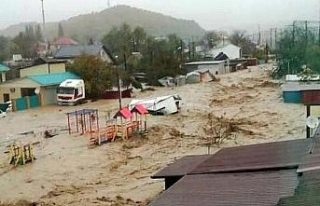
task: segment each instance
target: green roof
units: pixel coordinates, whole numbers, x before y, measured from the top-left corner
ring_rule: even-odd
[[[0,72],[5,72],[10,70],[11,69],[2,64],[0,64]]]
[[[58,85],[67,79],[79,79],[81,78],[77,75],[73,73],[69,72],[64,72],[66,73],[53,73],[49,74],[37,75],[29,76],[28,78],[36,82],[42,86],[47,86]]]

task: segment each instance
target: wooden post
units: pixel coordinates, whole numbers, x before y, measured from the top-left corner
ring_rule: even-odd
[[[71,134],[71,130],[70,121],[69,112],[67,115],[68,126],[68,130],[69,136]]]
[[[94,111],[96,112],[96,119],[97,129],[99,132],[100,127],[99,129],[99,121],[98,114],[98,110]]]
[[[311,106],[310,105],[306,105],[306,113],[307,119],[309,117],[311,112],[311,107],[310,109]],[[310,129],[306,124],[306,138],[310,138]]]
[[[79,124],[77,110],[75,114],[76,116],[76,125],[77,133],[79,133]]]

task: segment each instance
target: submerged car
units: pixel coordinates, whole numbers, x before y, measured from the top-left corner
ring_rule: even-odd
[[[6,112],[3,112],[1,109],[0,112],[0,118],[2,118],[6,117]]]

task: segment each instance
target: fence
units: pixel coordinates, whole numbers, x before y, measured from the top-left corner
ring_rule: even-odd
[[[12,99],[12,111],[19,111],[24,110],[41,106],[40,101],[40,99],[38,95],[33,95],[35,96],[28,96],[15,99]]]

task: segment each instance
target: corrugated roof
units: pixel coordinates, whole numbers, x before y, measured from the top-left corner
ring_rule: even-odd
[[[103,46],[101,45],[70,45],[66,46],[62,46],[58,51],[55,56],[55,58],[73,58],[78,57],[85,54],[86,55],[92,55],[96,56],[99,55],[100,51],[101,50]]]
[[[234,174],[236,173],[222,174],[188,175],[184,177],[166,191],[157,199],[149,204],[151,206],[193,206],[197,205],[206,206],[229,206],[233,205],[242,206],[267,206],[276,205],[280,198],[285,197],[292,196],[298,183],[298,178],[294,170],[285,170],[283,171],[257,172]]]
[[[1,82],[1,87],[12,88],[18,87],[23,88],[32,88],[39,87],[39,83],[36,82],[26,77],[22,77],[24,78],[13,79],[13,80],[6,81],[2,83]]]
[[[2,64],[0,64],[0,72],[5,72],[10,70],[11,69],[6,66]]]
[[[196,61],[198,62],[193,62],[185,63],[185,65],[212,65],[224,63],[224,61]]]
[[[301,91],[316,90],[320,90],[320,84],[312,83],[308,84],[304,83],[293,82],[291,83],[286,83],[282,85],[281,86],[282,91]]]
[[[313,206],[320,205],[320,195],[319,197],[320,189],[320,170],[316,170],[318,171],[306,172],[301,176],[299,186],[295,189],[295,194],[290,197],[287,197],[281,198],[277,205],[280,206]]]
[[[311,141],[312,141],[312,145],[311,150],[309,156],[308,154],[302,164],[300,164],[298,169],[297,171],[298,173],[302,173],[306,171],[320,170],[320,139],[318,138],[312,138]]]
[[[98,55],[103,46],[101,45],[70,45],[66,46],[62,46],[58,51],[55,56],[55,58],[74,58],[80,56],[84,54],[89,55],[94,55],[94,56]]]
[[[114,118],[121,117],[127,119],[128,119],[132,117],[132,114],[128,108],[122,108],[121,110],[117,112],[114,116]]]
[[[170,164],[166,167],[151,177],[151,178],[158,179],[156,178],[161,178],[173,176],[182,176],[186,175],[193,170],[200,164],[210,157],[212,155],[189,155],[191,156],[186,156]]]
[[[147,114],[148,112],[146,108],[142,105],[140,104],[139,104],[135,105],[135,106],[131,111],[131,113],[135,112],[140,114],[141,115]]]
[[[66,72],[62,73],[52,73],[48,74],[38,75],[29,76],[28,78],[36,82],[42,86],[47,86],[58,85],[67,79],[79,79],[81,78],[77,75],[73,73],[69,72]]]
[[[243,146],[237,147],[225,148],[221,150],[198,166],[195,170],[190,173],[194,174],[209,173],[234,172],[238,172],[260,170],[274,169],[287,168],[297,168],[299,164],[301,164],[306,155],[310,153],[309,152],[311,147],[311,139],[302,139],[300,140],[294,140],[278,142],[259,144]]]

